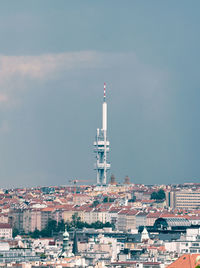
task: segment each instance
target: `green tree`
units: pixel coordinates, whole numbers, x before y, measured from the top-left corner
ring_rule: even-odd
[[[31,238],[34,238],[35,239],[40,237],[40,231],[37,229],[36,228],[32,234],[31,233]]]
[[[165,193],[163,189],[161,189],[157,192],[153,192],[151,195],[151,199],[158,200],[164,200],[166,197]]]
[[[78,224],[80,223],[81,219],[78,215],[77,211],[76,214],[75,212],[72,216],[71,227],[78,228]]]
[[[57,222],[54,220],[50,219],[47,224],[45,228],[41,231],[41,236],[44,237],[51,237],[54,231],[55,233],[57,230]]]
[[[101,221],[98,221],[91,224],[91,226],[92,228],[97,229],[101,229],[105,226],[104,225]]]
[[[65,224],[63,218],[59,223],[58,221],[57,228],[57,232],[63,232],[65,229]]]
[[[107,198],[106,196],[103,200],[103,203],[105,203],[109,202],[108,196]]]
[[[166,199],[166,197],[165,193],[163,189],[160,189],[158,192],[158,199],[162,200]]]
[[[92,205],[92,207],[96,207],[100,202],[97,200],[95,200]]]
[[[106,222],[104,225],[104,227],[112,227],[113,229],[113,224],[109,223],[111,222]]]
[[[14,228],[12,234],[13,238],[14,238],[21,233],[19,231],[17,228]]]
[[[152,192],[151,197],[149,197],[153,200],[157,200],[157,192]]]
[[[46,255],[43,253],[41,253],[40,258],[42,259],[46,259]]]

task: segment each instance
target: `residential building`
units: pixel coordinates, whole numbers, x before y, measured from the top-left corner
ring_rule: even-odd
[[[0,223],[0,238],[9,239],[13,238],[12,237],[12,227],[7,223]]]
[[[119,231],[126,231],[127,229],[127,214],[131,211],[128,209],[129,210],[125,209],[123,211],[122,209],[119,213],[118,211],[118,215],[117,228]]]
[[[130,210],[126,215],[126,230],[131,230],[136,229],[136,216],[138,212],[137,210]]]
[[[146,226],[147,224],[147,219],[146,221],[147,217],[147,213],[141,211],[137,213],[136,218],[136,228],[138,228],[140,226]]]

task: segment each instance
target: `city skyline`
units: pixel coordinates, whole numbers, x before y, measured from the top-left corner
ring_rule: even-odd
[[[1,188],[44,185],[63,185],[73,178],[89,180],[91,184],[96,182],[96,175],[93,169],[94,164],[93,141],[96,129],[101,123],[102,84],[106,81],[108,90],[107,99],[109,106],[108,120],[109,124],[108,134],[111,145],[110,162],[112,163],[111,172],[122,181],[127,174],[133,183],[156,184],[194,182],[199,182],[200,174],[199,156],[200,148],[199,138],[200,132],[198,121],[199,116],[200,80],[198,72],[199,68],[199,47],[200,43],[199,26],[200,20],[198,12],[200,3],[194,0],[192,4],[185,1],[169,1],[165,3],[159,2],[127,1],[126,5],[120,1],[101,1],[101,3],[93,3],[86,1],[45,1],[40,2],[19,0],[15,3],[8,1],[0,3],[0,33],[1,37],[0,50],[0,143],[0,164]]]

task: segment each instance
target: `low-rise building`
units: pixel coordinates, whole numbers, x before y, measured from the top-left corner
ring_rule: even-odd
[[[0,223],[0,238],[9,239],[13,238],[12,237],[12,227],[7,223]]]

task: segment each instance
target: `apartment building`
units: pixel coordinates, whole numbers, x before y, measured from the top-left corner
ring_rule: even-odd
[[[130,210],[123,209],[125,210],[121,210],[118,214],[117,229],[120,231],[126,231],[127,229],[127,214],[128,214]]]
[[[126,215],[127,220],[126,221],[126,229],[129,230],[136,229],[136,214],[139,212],[136,210],[130,210]]]
[[[147,219],[146,221],[147,217],[147,213],[141,211],[137,213],[136,216],[136,228],[138,228],[140,226],[146,226]]]
[[[11,211],[10,209],[9,216],[9,221],[12,227],[17,229],[18,230],[20,231],[18,232],[23,232],[23,209],[12,209]]]
[[[146,225],[149,226],[153,226],[157,218],[158,219],[160,217],[161,213],[160,212],[156,212],[154,213],[149,213],[146,218]]]
[[[166,200],[167,206],[173,209],[195,209],[200,208],[200,191],[186,190],[182,190],[180,191],[175,191],[167,192],[166,195]]]
[[[30,209],[28,210],[24,210],[23,215],[23,229],[25,233],[32,232],[36,229],[41,230],[41,211],[39,210],[34,209]]]
[[[85,208],[84,215],[84,222],[89,223],[87,224],[91,224],[93,221],[93,212],[94,208],[90,207],[86,207],[88,208]]]
[[[13,238],[12,237],[12,230],[11,226],[7,223],[0,223],[0,238],[9,239]]]
[[[1,213],[0,216],[0,223],[8,223],[9,221],[9,219],[8,214]]]
[[[121,210],[122,209],[118,207],[114,207],[110,209],[108,215],[108,222],[109,222],[115,225],[116,228],[117,226],[118,218],[118,214]]]

